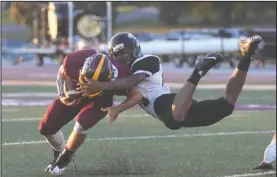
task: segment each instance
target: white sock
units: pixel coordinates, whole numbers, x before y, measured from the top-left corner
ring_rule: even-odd
[[[45,138],[48,142],[51,147],[55,150],[60,152],[63,151],[64,147],[65,149],[65,142],[64,137],[61,131],[59,130],[58,132],[52,135],[46,135],[44,136]]]
[[[265,150],[264,154],[264,158],[263,162],[264,162],[268,164],[269,164],[273,163],[276,159],[276,139],[273,139],[271,143],[269,144]]]

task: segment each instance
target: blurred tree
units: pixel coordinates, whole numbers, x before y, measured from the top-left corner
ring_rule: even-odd
[[[213,2],[213,7],[214,11],[220,14],[218,19],[219,21],[218,25],[225,27],[230,27],[232,24],[232,12],[234,7],[232,6],[234,6],[234,2],[228,2],[227,1],[225,2]],[[235,2],[236,3],[242,3],[240,2]]]
[[[178,19],[181,15],[183,12],[183,10],[180,2],[176,3],[170,2],[160,2],[160,11],[159,18],[161,22],[167,25],[178,25]]]
[[[246,5],[245,2],[237,2],[235,3],[233,2],[231,7],[233,8],[230,9],[231,13],[230,15],[232,23],[241,23],[246,22],[247,14],[248,10],[245,5]]]
[[[202,22],[200,23],[205,24],[210,24],[211,22],[211,20],[214,14],[213,7],[213,2],[195,2],[192,4],[191,2],[190,9],[190,10],[193,16],[200,18]]]
[[[119,2],[119,5],[124,6],[124,5],[133,6],[137,6],[138,8],[143,7],[147,7],[152,6],[159,7],[162,2],[160,1],[161,2],[157,1],[152,1],[148,2],[144,1],[125,1],[123,2]]]
[[[254,22],[255,24],[262,22],[266,15],[265,15],[268,10],[272,9],[272,11],[275,11],[275,17],[274,22],[276,18],[276,2],[213,2],[213,7],[216,12],[220,14],[220,25],[222,25],[225,27],[229,27],[235,24],[244,24],[242,23],[250,24]],[[263,11],[263,14],[258,12]]]
[[[274,12],[275,12],[275,19],[271,19],[274,21],[276,20],[276,2],[245,2],[245,6],[247,10],[248,8],[247,19],[248,20],[256,22],[262,22],[266,19],[270,19],[271,15],[267,13]],[[263,11],[263,13],[258,13],[261,11]]]
[[[9,16],[12,21],[17,24],[25,24],[29,26],[33,25],[32,24],[32,16],[33,14],[31,12],[38,10],[43,7],[47,5],[48,2],[11,2],[9,10]]]

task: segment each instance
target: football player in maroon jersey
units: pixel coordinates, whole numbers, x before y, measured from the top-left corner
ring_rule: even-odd
[[[61,152],[66,148],[66,152],[74,152],[85,140],[88,129],[94,126],[98,122],[106,116],[107,112],[102,111],[101,109],[113,105],[113,95],[126,95],[128,91],[124,90],[116,90],[86,95],[85,97],[79,94],[75,90],[78,82],[86,82],[81,78],[86,77],[101,81],[109,81],[128,76],[129,72],[128,68],[116,61],[101,53],[97,54],[94,50],[79,50],[74,52],[73,52],[66,56],[62,66],[60,68],[57,77],[58,96],[49,106],[39,125],[39,131],[46,139],[53,150],[54,154],[54,160],[45,170],[49,171]],[[76,116],[76,123],[73,131],[69,138],[67,145],[66,144],[62,133],[60,129],[69,122],[75,118]],[[128,93],[132,93],[130,89]]]

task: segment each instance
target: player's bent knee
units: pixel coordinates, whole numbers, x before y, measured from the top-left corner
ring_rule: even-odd
[[[176,120],[172,120],[170,121],[163,121],[164,125],[171,130],[178,130],[182,127],[179,122],[175,121]]]
[[[89,131],[84,128],[83,127],[77,120],[74,127],[74,130],[79,134],[86,135],[88,132]]]
[[[38,130],[41,135],[45,135],[45,128],[43,124],[41,122],[38,127]]]
[[[184,119],[184,118],[183,114],[179,111],[173,110],[172,113],[173,119],[176,121],[180,122],[180,120]]]
[[[234,105],[229,102],[229,101],[224,98],[222,98],[222,102],[219,108],[220,108],[221,112],[220,110],[220,114],[224,117],[227,117],[231,115],[233,113],[234,109]]]
[[[171,130],[178,130],[182,127],[179,125],[175,126],[177,125],[167,125],[165,126]]]
[[[40,122],[38,128],[39,133],[42,135],[52,135],[56,133],[60,130],[61,126],[59,126],[58,122],[49,121],[49,118],[48,120],[45,116]]]
[[[233,113],[234,109],[234,107],[235,106],[231,105],[227,108],[226,107],[225,116],[225,117],[229,116]]]
[[[54,134],[60,130],[56,130],[56,129],[52,127],[47,125],[46,123],[42,122],[40,122],[38,129],[38,130],[41,135],[50,135]]]
[[[58,130],[56,130],[52,129],[47,126],[43,125],[45,124],[40,124],[38,129],[41,135],[51,135],[55,134]]]

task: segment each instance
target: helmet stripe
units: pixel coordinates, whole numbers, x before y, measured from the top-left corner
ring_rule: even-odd
[[[98,80],[99,76],[100,76],[101,70],[102,70],[105,59],[105,55],[102,55],[102,56],[98,65],[94,74],[93,75],[92,79],[94,80]]]

